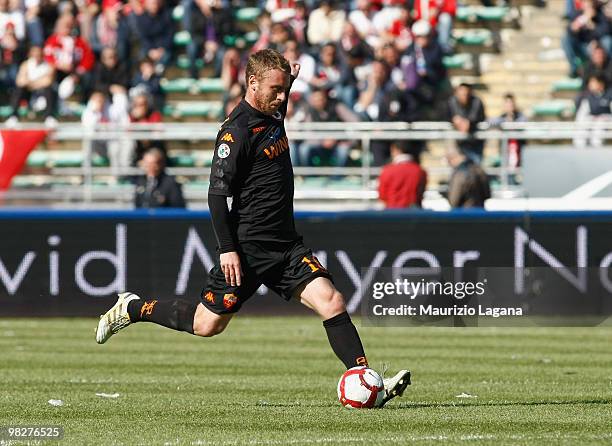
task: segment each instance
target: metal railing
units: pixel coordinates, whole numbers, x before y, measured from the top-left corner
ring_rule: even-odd
[[[362,167],[294,167],[295,175],[302,177],[319,176],[326,177],[351,176],[361,178],[361,189],[346,191],[323,188],[317,191],[303,191],[296,188],[296,199],[313,200],[346,200],[353,199],[367,201],[376,200],[375,181],[381,169],[370,165],[370,142],[377,140],[408,140],[441,141],[448,145],[465,138],[466,134],[456,131],[449,122],[361,122],[353,123],[336,122],[332,123],[286,123],[288,138],[295,141],[329,139],[360,141]],[[122,196],[118,199],[125,204],[128,200],[123,196],[131,194],[130,186],[95,188],[95,178],[114,174],[133,175],[141,172],[136,168],[123,168],[119,170],[92,166],[91,141],[120,141],[153,140],[214,141],[220,126],[214,123],[187,123],[133,124],[128,126],[102,125],[92,128],[83,127],[80,123],[63,123],[52,129],[49,138],[56,141],[83,141],[83,163],[81,167],[55,167],[47,173],[56,177],[62,175],[80,178],[75,185],[54,187],[44,195],[49,199],[55,197],[60,201],[80,201],[88,205],[100,198]],[[500,186],[496,191],[497,196],[520,196],[521,188],[511,184],[510,178],[520,173],[520,169],[508,166],[508,141],[512,139],[538,141],[589,139],[595,131],[601,139],[612,139],[612,122],[598,121],[594,122],[527,122],[505,123],[498,127],[492,127],[486,123],[479,124],[474,136],[478,139],[498,142],[500,166],[486,168],[487,173],[499,178]],[[182,176],[208,178],[209,167],[169,167],[169,173]],[[10,190],[4,197],[26,200],[42,196],[40,191],[33,192],[26,190]],[[187,190],[188,199],[206,201],[206,191]],[[428,169],[431,175],[449,175],[450,168],[441,166]],[[21,124],[16,129],[40,129],[42,125],[30,124]]]

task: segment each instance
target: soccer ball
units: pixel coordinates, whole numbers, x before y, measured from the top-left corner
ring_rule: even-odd
[[[350,409],[355,408],[371,408],[379,406],[385,396],[383,380],[377,372],[365,366],[358,366],[347,370],[340,378],[337,389],[339,402],[345,407]]]

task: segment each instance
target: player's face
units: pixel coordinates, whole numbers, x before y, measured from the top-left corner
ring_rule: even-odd
[[[253,79],[254,95],[254,99],[257,109],[266,114],[274,114],[279,108],[286,98],[287,91],[289,87],[289,75],[281,70],[275,69],[264,74],[260,80]]]

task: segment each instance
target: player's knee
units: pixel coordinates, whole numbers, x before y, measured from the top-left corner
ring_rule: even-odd
[[[321,316],[327,319],[335,316],[346,311],[345,303],[343,295],[337,290],[333,290],[330,294],[325,300],[325,302],[321,309]]]
[[[194,334],[198,336],[205,337],[211,337],[219,334],[223,332],[226,328],[226,324],[212,321],[200,321],[196,320],[194,323]]]

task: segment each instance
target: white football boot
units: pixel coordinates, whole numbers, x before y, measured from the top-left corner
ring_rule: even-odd
[[[118,295],[119,297],[115,305],[111,308],[103,315],[100,318],[96,331],[96,342],[100,344],[104,343],[114,334],[131,324],[127,309],[129,302],[136,299],[140,299],[140,297],[132,293],[126,292]]]
[[[384,398],[378,407],[382,407],[389,401],[394,398],[398,396],[402,396],[408,385],[412,384],[410,380],[411,375],[410,371],[406,370],[401,370],[394,376],[383,380],[385,392],[385,396]]]

